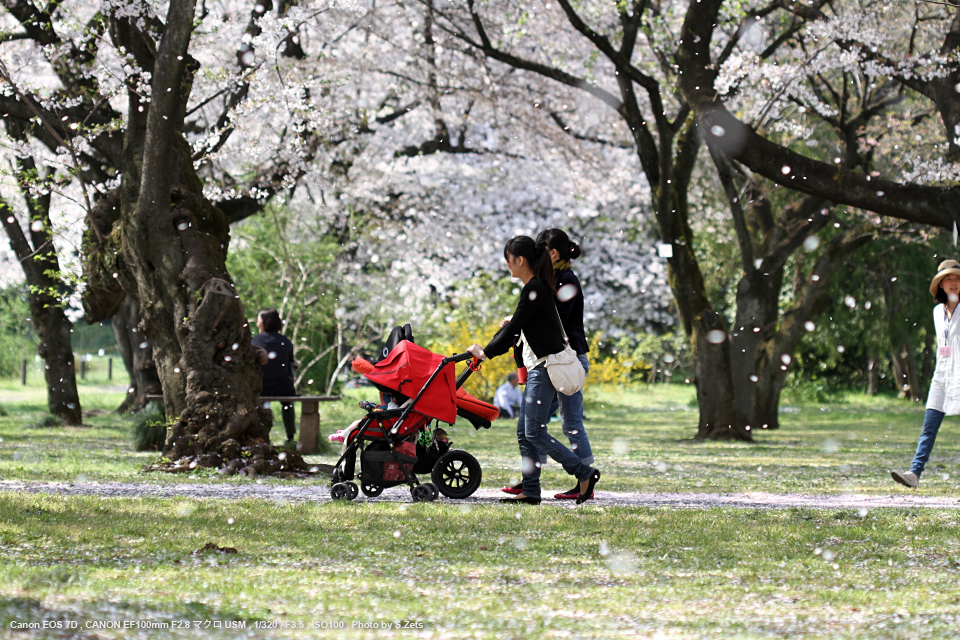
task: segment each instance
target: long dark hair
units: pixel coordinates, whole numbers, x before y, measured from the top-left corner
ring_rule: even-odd
[[[948,301],[948,297],[946,293],[942,287],[942,283],[938,283],[938,288],[937,292],[934,296],[936,301],[942,304],[946,304]]]
[[[571,260],[579,258],[582,254],[582,249],[578,243],[571,241],[567,233],[560,229],[552,228],[542,231],[535,240],[539,243],[545,243],[548,249],[558,250],[560,260]]]
[[[516,236],[506,243],[504,250],[504,258],[511,254],[514,258],[522,257],[527,261],[531,268],[535,277],[547,286],[555,294],[554,272],[549,254],[545,242],[536,242],[528,236]]]

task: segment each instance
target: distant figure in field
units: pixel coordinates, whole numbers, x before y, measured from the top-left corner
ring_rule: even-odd
[[[892,471],[891,475],[896,482],[912,488],[918,487],[920,477],[932,451],[944,415],[960,415],[960,332],[955,311],[960,300],[960,263],[954,260],[944,260],[939,266],[930,286],[930,292],[939,304],[932,310],[938,346],[935,371],[930,387],[922,429],[917,448],[910,470],[906,472]]]
[[[514,418],[521,405],[523,398],[523,393],[518,387],[518,375],[514,372],[510,372],[507,376],[507,380],[496,390],[493,403],[500,411],[500,418]]]
[[[260,364],[262,365],[262,383],[261,396],[297,396],[294,381],[294,366],[293,347],[291,341],[280,333],[283,323],[277,310],[271,307],[260,311],[257,318],[257,326],[260,332],[252,338],[252,344],[262,349]],[[292,403],[282,403],[282,417],[287,438],[286,446],[293,446],[296,430],[294,407]]]

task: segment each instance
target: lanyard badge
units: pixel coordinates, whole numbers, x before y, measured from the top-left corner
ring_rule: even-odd
[[[953,318],[951,317],[947,317],[945,311],[944,345],[939,347],[938,354],[943,357],[951,357],[951,348],[949,345],[949,336]]]

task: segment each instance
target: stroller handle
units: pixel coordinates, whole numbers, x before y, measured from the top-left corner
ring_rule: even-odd
[[[444,358],[447,363],[459,363],[474,357],[470,352],[465,352],[460,354],[455,355]]]

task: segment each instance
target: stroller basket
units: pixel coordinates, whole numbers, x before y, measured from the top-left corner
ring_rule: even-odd
[[[406,476],[412,473],[417,460],[416,453],[416,445],[411,442],[403,442],[395,447],[393,451],[383,445],[379,447],[372,445],[360,453],[362,472],[360,476],[361,481],[366,479],[377,482],[402,482]]]

